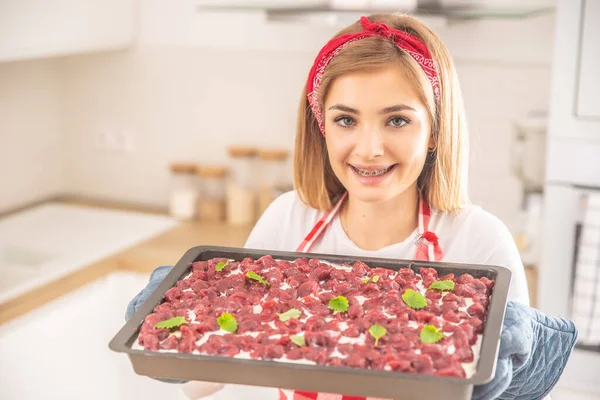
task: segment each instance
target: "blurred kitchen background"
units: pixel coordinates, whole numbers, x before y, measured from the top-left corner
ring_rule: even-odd
[[[511,229],[526,266],[532,304],[549,314],[573,318],[581,331],[579,345],[552,399],[600,399],[600,343],[600,101],[600,0],[264,0],[209,1],[197,0],[0,0],[0,399],[71,399],[184,398],[179,388],[135,375],[125,355],[110,353],[107,343],[123,324],[126,303],[146,284],[150,271],[160,265],[173,265],[189,247],[204,244],[242,246],[256,219],[277,195],[291,189],[293,148],[298,100],[316,53],[334,32],[362,16],[379,10],[409,12],[420,17],[440,34],[454,57],[463,91],[471,133],[470,193],[472,200],[500,218]],[[234,387],[213,397],[224,400],[235,391]]]

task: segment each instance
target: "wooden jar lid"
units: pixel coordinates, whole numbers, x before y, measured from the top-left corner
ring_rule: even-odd
[[[244,146],[234,146],[228,148],[228,154],[232,157],[253,157],[257,155],[257,151],[254,147]]]
[[[223,166],[215,165],[197,165],[197,171],[198,175],[202,177],[221,178],[225,177],[227,175],[228,171],[227,167]]]
[[[278,161],[282,161],[287,159],[289,155],[289,151],[284,149],[263,149],[258,152],[260,158],[264,160]]]
[[[193,174],[197,172],[197,166],[195,163],[187,162],[177,162],[179,163],[174,163],[170,164],[170,168],[171,172],[176,173],[186,173]]]

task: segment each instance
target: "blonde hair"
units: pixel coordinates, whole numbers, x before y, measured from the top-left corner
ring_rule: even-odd
[[[415,85],[429,111],[435,149],[427,160],[418,180],[418,187],[423,197],[434,209],[444,212],[457,211],[468,203],[467,187],[468,161],[468,134],[462,97],[456,72],[448,50],[437,35],[415,17],[395,14],[377,14],[367,17],[372,22],[383,22],[392,28],[405,31],[420,39],[428,49],[436,65],[440,86],[439,103],[435,101],[432,87],[427,77],[419,65],[411,56],[388,39],[377,37],[364,38],[348,45],[331,60],[324,73],[319,90],[319,104],[323,105],[329,89],[336,78],[348,73],[369,70],[393,63],[399,65]],[[317,121],[309,105],[304,88],[299,106],[294,156],[294,186],[301,200],[309,206],[321,210],[329,210],[345,190],[333,171],[329,161],[325,140],[319,129]],[[359,21],[337,33],[335,36],[363,31]]]

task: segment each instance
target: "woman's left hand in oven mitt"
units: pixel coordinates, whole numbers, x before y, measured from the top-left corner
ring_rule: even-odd
[[[126,320],[130,319],[141,305],[145,302],[156,289],[172,269],[172,266],[162,266],[155,269],[152,273],[150,277],[149,282],[146,287],[141,290],[130,302],[127,307],[125,316]]]
[[[576,342],[578,332],[573,322],[562,318],[551,317],[533,308],[520,303],[508,301],[500,342],[498,361],[494,378],[486,384],[474,387],[472,400],[535,400],[542,399],[549,394],[562,374]]]

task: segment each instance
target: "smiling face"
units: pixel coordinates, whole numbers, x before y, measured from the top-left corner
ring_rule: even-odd
[[[418,92],[409,79],[398,66],[391,66],[370,71],[350,73],[341,76],[334,81],[330,87],[323,107],[327,149],[330,163],[335,174],[351,196],[365,202],[382,202],[400,195],[409,189],[416,189],[416,182],[423,169],[428,150],[434,146],[431,134],[431,123],[427,107],[420,98]]]

